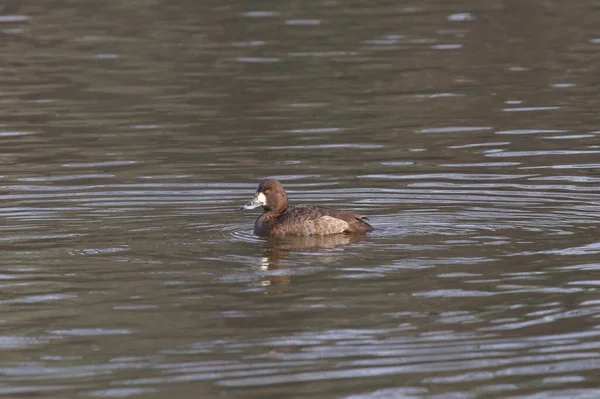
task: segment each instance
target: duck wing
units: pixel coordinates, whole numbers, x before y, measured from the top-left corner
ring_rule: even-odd
[[[284,216],[287,225],[293,226],[293,230],[302,235],[311,235],[315,234],[319,235],[345,233],[355,233],[372,231],[374,228],[364,221],[365,216],[352,213],[333,208],[321,206],[298,206],[287,210]]]

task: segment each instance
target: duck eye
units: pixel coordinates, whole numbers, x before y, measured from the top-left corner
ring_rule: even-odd
[[[265,190],[264,194],[265,192],[265,195],[270,195],[268,194],[272,191],[270,189],[266,189],[268,190]]]

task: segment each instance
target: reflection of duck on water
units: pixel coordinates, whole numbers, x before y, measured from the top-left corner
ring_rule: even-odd
[[[265,271],[282,270],[286,269],[285,261],[291,252],[311,250],[322,250],[327,251],[344,250],[338,247],[345,245],[359,243],[364,239],[364,235],[357,235],[335,234],[336,235],[312,236],[299,236],[279,238],[273,237],[268,239],[265,244],[264,251],[264,255],[261,261],[261,269]],[[291,276],[288,272],[278,274],[270,274],[267,280],[263,280],[263,285],[286,285],[291,283]]]

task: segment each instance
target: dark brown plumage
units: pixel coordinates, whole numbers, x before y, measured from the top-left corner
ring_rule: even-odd
[[[254,234],[261,236],[279,236],[300,235],[298,236],[337,234],[342,233],[364,233],[374,230],[372,226],[367,223],[364,216],[328,207],[307,205],[288,208],[288,199],[287,194],[280,182],[273,178],[268,178],[261,181],[257,189],[254,199],[240,209],[253,209],[260,206],[264,207],[264,212],[256,221],[254,227]]]

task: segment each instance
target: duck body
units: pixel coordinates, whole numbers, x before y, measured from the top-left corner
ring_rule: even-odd
[[[259,185],[254,198],[240,209],[252,209],[262,206],[264,210],[263,214],[257,219],[254,225],[254,234],[258,236],[298,236],[321,235],[348,233],[365,233],[375,229],[365,221],[366,217],[357,214],[323,206],[304,205],[288,208],[287,194],[280,182],[273,178],[266,178]]]

